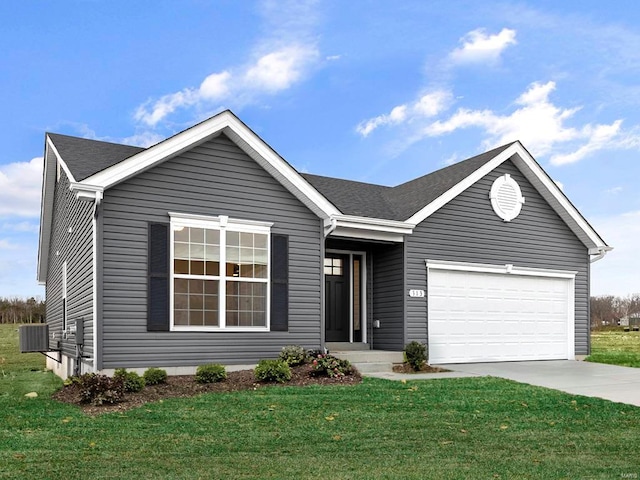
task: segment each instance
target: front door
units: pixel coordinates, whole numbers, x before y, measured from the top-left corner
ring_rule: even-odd
[[[350,264],[350,255],[327,253],[324,261],[325,285],[325,307],[326,341],[331,342],[350,342],[350,284],[351,282],[349,268]]]

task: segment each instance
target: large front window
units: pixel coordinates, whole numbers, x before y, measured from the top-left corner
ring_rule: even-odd
[[[269,253],[269,236],[271,223],[233,220],[226,217],[209,217],[190,215],[171,214],[172,276],[172,329],[177,330],[252,329],[268,329]]]

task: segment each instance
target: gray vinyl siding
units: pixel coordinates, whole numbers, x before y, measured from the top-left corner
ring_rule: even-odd
[[[194,366],[209,362],[232,364],[254,363],[263,358],[274,358],[283,345],[295,344],[317,349],[321,343],[321,221],[288,191],[225,136],[220,136],[132,178],[106,191],[103,203],[102,338],[102,368],[166,366]],[[168,211],[212,216],[225,215],[237,219],[273,222],[272,233],[289,235],[289,327],[287,332],[147,332],[147,222],[169,222]]]
[[[380,328],[373,330],[373,348],[381,350],[402,350],[404,346],[404,306],[405,290],[403,269],[404,255],[404,244],[395,244],[397,245],[382,246],[376,249],[373,256],[373,312],[374,320],[380,321]]]
[[[418,289],[428,289],[425,259],[468,262],[527,267],[577,271],[575,286],[575,322],[576,354],[587,354],[589,337],[588,306],[589,261],[587,249],[512,163],[508,161],[480,180],[417,226],[413,234],[406,238],[407,258],[407,288]],[[519,216],[511,222],[503,222],[493,211],[489,198],[489,192],[494,179],[506,173],[510,174],[519,184],[526,201]],[[408,298],[407,303],[407,341],[427,342],[427,298]]]
[[[58,342],[51,339],[51,334],[55,334],[60,341],[64,354],[75,358],[75,339],[71,337],[62,341],[62,271],[64,261],[67,260],[67,324],[71,326],[78,321],[84,321],[84,338],[85,342],[83,355],[93,358],[93,202],[80,202],[69,188],[70,182],[62,169],[60,179],[55,188],[51,237],[46,282],[46,321],[49,325],[50,339],[50,348],[56,348]]]

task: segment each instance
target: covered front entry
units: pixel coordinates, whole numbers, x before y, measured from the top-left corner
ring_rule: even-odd
[[[366,337],[365,304],[366,294],[365,288],[366,262],[366,256],[365,252],[335,251],[327,250],[324,260],[325,297],[325,341],[330,342],[362,342]]]

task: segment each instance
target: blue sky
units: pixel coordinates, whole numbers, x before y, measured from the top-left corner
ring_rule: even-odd
[[[148,146],[228,107],[300,171],[389,185],[398,184],[507,142],[520,139],[594,227],[615,250],[592,267],[592,294],[624,295],[640,291],[640,112],[640,6],[629,0],[609,4],[599,1],[402,1],[245,2],[196,0],[139,2],[123,1],[41,1],[7,0],[0,2],[0,103],[2,107],[0,165],[0,296],[45,294],[35,281],[42,159],[45,131],[129,144]]]

